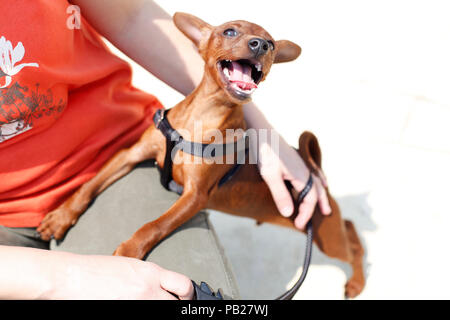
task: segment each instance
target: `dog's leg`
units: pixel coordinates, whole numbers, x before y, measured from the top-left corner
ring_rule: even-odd
[[[140,162],[152,158],[156,157],[156,151],[151,142],[151,135],[153,131],[152,127],[145,131],[140,140],[130,148],[121,150],[103,166],[97,175],[81,187],[67,200],[56,209],[46,215],[37,230],[43,240],[50,240],[52,237],[56,239],[61,239],[69,228],[75,224],[82,213],[85,211],[92,200],[109,186],[122,177],[127,174]]]
[[[351,265],[353,273],[345,285],[345,296],[348,298],[353,298],[360,294],[364,287],[365,281],[363,270],[363,262],[362,262],[364,251],[355,229],[350,221],[343,220],[341,216],[340,210],[335,200],[329,195],[329,200],[332,212],[331,216],[323,216],[317,209],[313,217],[314,235],[314,241],[318,247],[323,253],[332,258],[336,258]]]
[[[345,286],[345,296],[348,298],[353,298],[360,294],[364,287],[365,283],[365,278],[363,270],[363,262],[364,250],[362,245],[357,234],[353,224],[351,221],[346,220],[344,221],[347,233],[348,240],[350,247],[352,255],[350,263],[353,269],[353,273],[352,277],[348,280]]]
[[[207,193],[197,188],[190,188],[186,191],[186,184],[185,189],[182,195],[169,210],[157,219],[146,224],[137,231],[134,234],[130,239],[124,242],[115,250],[114,255],[131,257],[141,259],[160,241],[166,237],[176,229],[190,219],[202,209],[205,208],[208,198]]]

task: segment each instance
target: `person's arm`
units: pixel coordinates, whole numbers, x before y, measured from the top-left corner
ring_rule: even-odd
[[[203,73],[203,61],[194,46],[175,26],[170,15],[154,2],[147,0],[71,0],[70,2],[80,7],[81,15],[103,36],[128,56],[162,81],[182,94],[187,96],[200,83]]]
[[[200,81],[203,74],[203,61],[194,46],[174,25],[171,16],[152,1],[148,0],[72,0],[72,3],[79,5],[81,9],[81,14],[108,40],[131,58],[157,77],[176,90],[185,95],[189,94]],[[258,163],[263,177],[270,189],[279,210],[284,216],[290,216],[293,212],[293,202],[282,180],[290,180],[293,186],[299,191],[305,187],[309,172],[301,158],[289,146],[280,135],[280,154],[273,154],[273,150],[269,144],[260,144],[252,145],[253,152],[258,155]],[[299,214],[295,222],[298,229],[303,229],[311,216],[318,200],[323,213],[328,215],[331,211],[324,187],[314,176],[315,188],[308,194],[300,208]],[[250,128],[274,130],[259,109],[252,102],[244,107],[245,118]]]
[[[10,246],[0,246],[0,299],[119,299],[176,299],[170,292],[183,299],[193,299],[193,288],[190,280],[183,275],[163,269],[155,264],[125,257],[80,255],[69,253]]]

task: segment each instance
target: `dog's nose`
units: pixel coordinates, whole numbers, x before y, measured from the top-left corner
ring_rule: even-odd
[[[248,43],[248,45],[250,49],[255,55],[256,58],[262,55],[266,54],[269,49],[269,44],[266,40],[259,38],[252,38]]]

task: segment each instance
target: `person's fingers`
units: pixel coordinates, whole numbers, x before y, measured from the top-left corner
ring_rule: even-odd
[[[262,175],[262,176],[270,190],[274,201],[279,211],[283,216],[288,217],[292,215],[294,211],[294,207],[293,202],[291,195],[286,186],[282,178],[281,174],[271,174],[267,175]]]
[[[317,170],[317,174],[323,187],[327,188],[328,186],[327,178],[326,177],[322,170],[319,167]]]
[[[299,213],[295,220],[296,227],[300,229],[304,229],[307,223],[312,216],[314,212],[315,207],[318,203],[321,210],[324,215],[329,215],[331,211],[326,191],[322,184],[320,180],[317,176],[313,175],[313,186],[299,207]],[[301,192],[304,188],[305,184],[299,180],[292,180],[291,183],[297,191],[297,192]]]
[[[299,229],[303,230],[305,228],[306,224],[312,216],[316,202],[317,202],[317,197],[310,194],[314,192],[314,183],[311,189],[303,200],[299,205],[298,214],[294,221],[294,225]],[[288,174],[287,176],[295,190],[299,193],[306,187],[306,183],[302,181],[298,178],[289,179],[292,177]]]
[[[315,188],[313,187],[304,199],[300,205],[299,209],[299,213],[296,218],[294,222],[295,226],[299,229],[303,230],[305,227],[307,223],[311,218],[314,212],[315,207],[317,203],[317,194]]]
[[[306,186],[305,182],[303,182],[298,179],[288,179],[291,177],[287,177],[287,180],[289,180],[293,187],[297,192],[301,192],[305,187]]]
[[[185,276],[181,274],[172,271],[166,270],[162,270],[160,274],[160,282],[161,288],[165,290],[178,296],[180,300],[190,300],[193,298],[194,290],[191,280]]]
[[[322,184],[320,183],[319,179],[314,176],[313,177],[318,195],[318,201],[322,214],[327,215],[331,214],[331,209],[328,198],[326,190]]]

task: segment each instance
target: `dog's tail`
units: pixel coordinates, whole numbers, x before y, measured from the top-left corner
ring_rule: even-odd
[[[318,140],[314,134],[308,131],[304,131],[301,135],[299,139],[299,147],[298,151],[307,166],[314,174],[318,175],[321,170],[322,158],[321,151]]]

